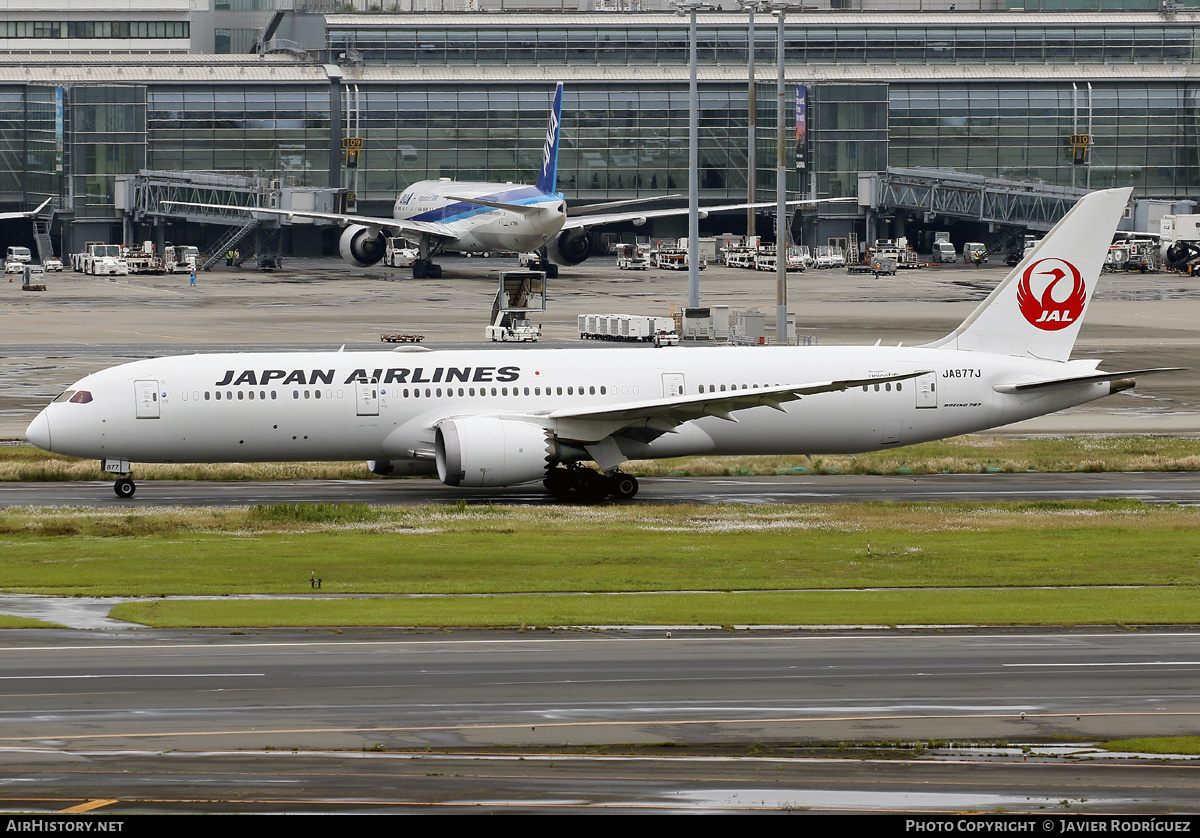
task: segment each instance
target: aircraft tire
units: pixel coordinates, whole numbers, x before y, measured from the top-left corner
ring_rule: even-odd
[[[621,472],[617,472],[609,478],[611,493],[618,499],[625,500],[632,499],[637,493],[639,489],[639,484],[636,477]]]
[[[610,482],[605,476],[591,469],[580,469],[575,476],[576,480],[575,488],[582,501],[589,503],[597,503],[603,501],[611,491]]]
[[[437,279],[442,278],[442,268],[439,264],[430,263],[429,268],[429,278]]]
[[[118,498],[125,499],[132,498],[137,488],[132,479],[125,477],[117,480],[114,484],[114,491]]]
[[[547,262],[544,266],[545,274],[548,279],[554,279],[558,278],[558,272],[559,266],[556,264]]]
[[[572,486],[571,476],[567,469],[555,467],[547,470],[546,476],[543,481],[543,485],[549,494],[556,498],[564,499],[569,496]]]
[[[424,279],[428,278],[429,263],[425,260],[419,259],[413,262],[412,270],[414,279]]]

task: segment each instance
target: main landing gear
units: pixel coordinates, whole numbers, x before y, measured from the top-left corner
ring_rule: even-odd
[[[418,259],[413,262],[412,269],[414,279],[423,279],[430,278],[437,279],[442,277],[442,267],[428,259]]]
[[[576,499],[589,503],[598,503],[610,496],[619,500],[627,500],[633,498],[639,490],[639,484],[635,477],[619,471],[603,474],[593,469],[573,464],[562,468],[554,467],[548,469],[543,484],[548,492],[554,497],[565,500]]]
[[[132,498],[136,490],[134,482],[129,474],[119,476],[114,485],[114,491],[118,498],[123,499],[127,499]]]

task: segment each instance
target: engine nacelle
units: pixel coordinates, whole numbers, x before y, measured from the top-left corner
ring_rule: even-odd
[[[498,419],[493,417],[469,417],[444,421],[437,426],[435,437],[435,453],[439,479],[447,485],[467,487],[500,487],[539,480],[544,477],[552,448],[542,427],[528,422]]]
[[[1162,244],[1160,254],[1167,267],[1177,269],[1200,257],[1200,243],[1189,241],[1180,241],[1169,244]]]
[[[368,460],[366,463],[368,470],[372,473],[379,476],[386,476],[392,474],[394,470],[394,466],[390,460]]]
[[[380,261],[386,253],[386,237],[382,232],[360,225],[353,225],[344,229],[339,240],[339,250],[342,258],[356,267],[368,267]]]
[[[563,231],[548,243],[547,248],[548,255],[553,262],[562,265],[577,265],[587,259],[591,252],[592,238],[586,229],[573,229]]]

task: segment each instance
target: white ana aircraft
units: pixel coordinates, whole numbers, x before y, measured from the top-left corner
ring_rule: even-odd
[[[164,201],[165,205],[241,211],[292,218],[311,218],[333,222],[344,227],[339,243],[340,256],[355,267],[369,267],[384,257],[388,236],[401,236],[417,243],[418,255],[412,266],[414,279],[441,277],[441,268],[431,258],[442,252],[469,253],[543,251],[547,255],[528,267],[545,271],[551,279],[557,276],[557,265],[577,265],[589,257],[592,245],[590,228],[625,221],[640,225],[650,218],[687,215],[687,208],[616,212],[593,211],[660,199],[635,199],[574,208],[587,216],[568,216],[564,195],[556,189],[563,84],[559,82],[556,88],[537,179],[534,185],[456,181],[446,178],[416,182],[397,197],[391,219],[347,214],[281,210],[225,205]],[[757,203],[701,207],[701,216],[753,207],[774,207],[775,203]],[[820,201],[789,201],[788,205],[807,205],[858,200],[845,198]]]
[[[1068,360],[1130,188],[1094,192],[1080,201],[962,324],[945,338],[922,346],[632,348],[432,351],[427,348],[363,352],[209,354],[142,360],[97,372],[77,382],[40,413],[26,431],[30,442],[49,451],[101,460],[121,498],[134,494],[130,462],[310,461],[364,459],[376,474],[435,473],[449,486],[496,487],[542,480],[551,494],[592,499],[634,496],[638,481],[619,470],[625,460],[700,455],[855,453],[890,448],[999,426],[1085,403],[1134,386],[1134,376],[1161,370],[1097,371],[1098,361]],[[580,465],[594,460],[600,472]]]

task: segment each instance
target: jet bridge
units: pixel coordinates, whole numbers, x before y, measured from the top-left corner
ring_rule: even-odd
[[[154,224],[157,232],[164,221],[198,224],[218,224],[229,228],[209,249],[209,258],[201,267],[206,270],[222,258],[223,254],[252,233],[258,239],[263,232],[277,234],[280,227],[296,224],[326,226],[333,223],[318,219],[285,217],[247,212],[257,207],[314,212],[337,212],[340,208],[343,190],[335,189],[282,186],[280,179],[241,175],[232,173],[141,170],[136,175],[117,178],[117,208],[123,211],[126,225],[126,240],[137,240],[129,228],[133,223]],[[214,207],[187,206],[205,203]],[[220,210],[216,206],[234,208]]]
[[[859,205],[879,212],[901,210],[914,215],[923,215],[928,222],[938,218],[967,220],[1037,230],[1048,231],[1089,190],[1028,181],[988,177],[936,169],[889,168],[883,173],[864,173],[859,175]]]

